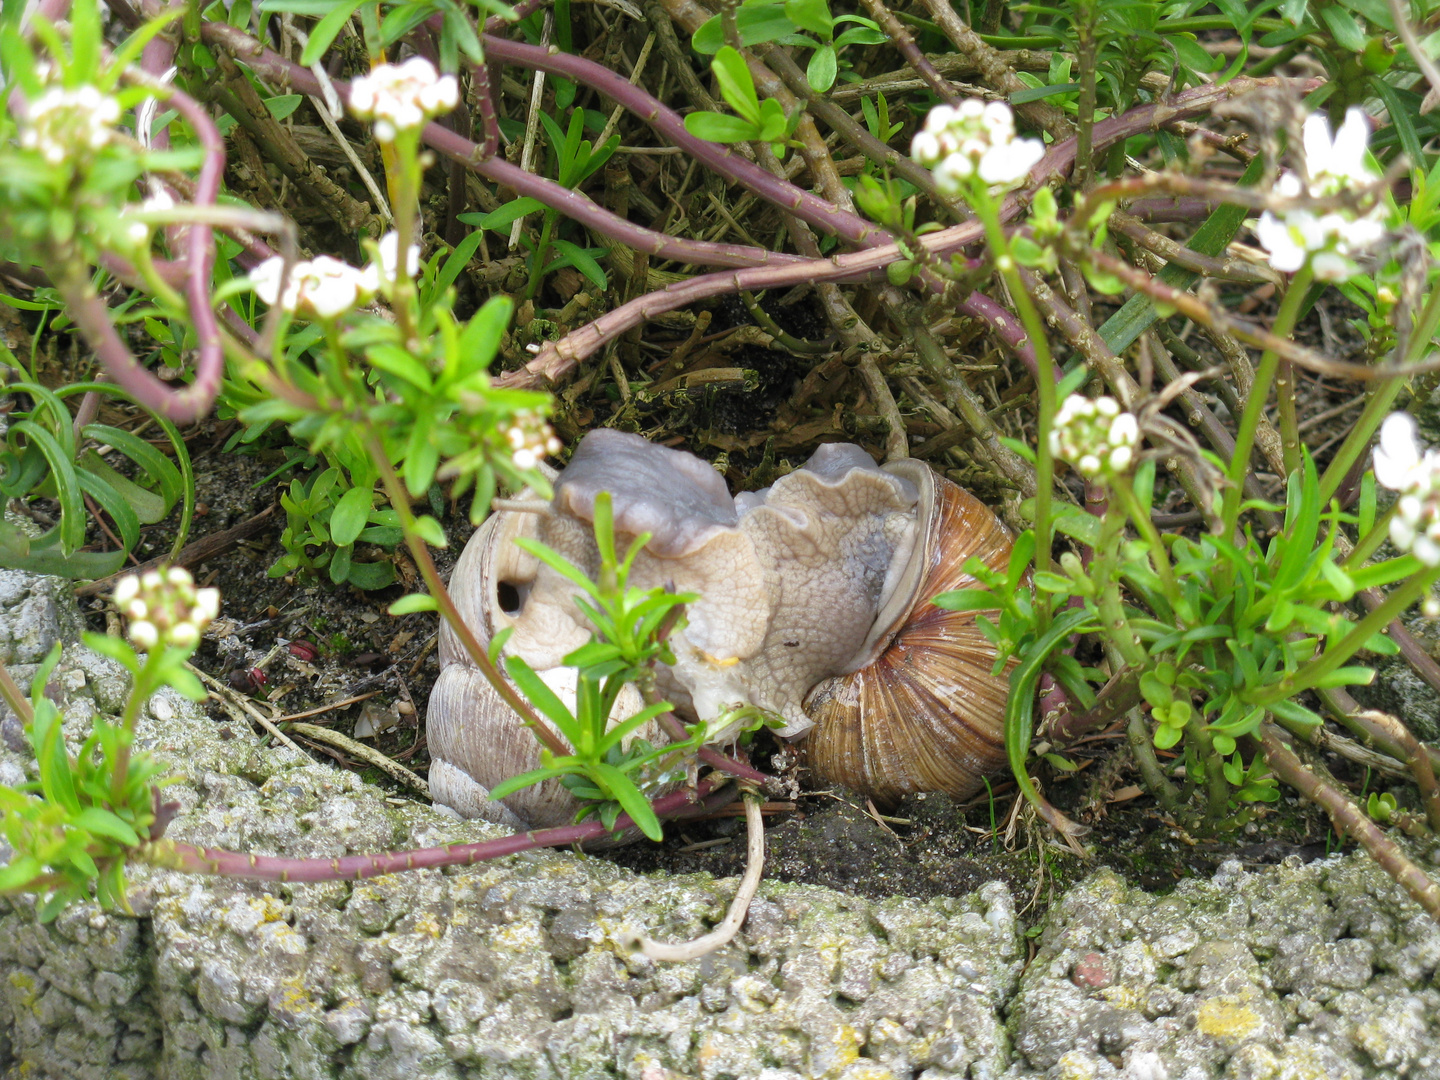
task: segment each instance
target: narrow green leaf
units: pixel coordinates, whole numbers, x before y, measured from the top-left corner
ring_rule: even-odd
[[[657,842],[663,839],[663,832],[660,823],[648,801],[630,778],[616,768],[603,762],[597,762],[592,767],[592,776],[597,780],[603,781],[622,808],[647,837]]]
[[[407,595],[393,602],[386,611],[393,616],[398,616],[422,612],[438,611],[438,604],[433,596],[418,593]]]
[[[128,847],[138,846],[140,838],[133,828],[114,813],[96,806],[88,806],[72,819],[76,826],[93,834],[114,840]]]
[[[340,4],[331,10],[311,29],[308,41],[300,59],[302,65],[308,67],[317,63],[323,56],[345,25],[365,0],[341,0]]]

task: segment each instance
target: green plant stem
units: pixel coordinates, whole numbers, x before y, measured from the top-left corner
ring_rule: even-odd
[[[460,614],[442,581],[426,544],[417,531],[407,492],[391,464],[378,435],[368,427],[363,430],[363,442],[376,465],[390,502],[400,519],[407,547],[442,615],[454,631],[477,668],[501,697],[535,733],[538,739],[554,754],[561,757],[570,756],[572,752],[499,672]]]
[[[1393,504],[1382,513],[1377,518],[1369,532],[1358,540],[1350,553],[1341,564],[1341,568],[1347,571],[1354,571],[1364,566],[1377,549],[1388,539],[1388,530],[1390,521],[1398,510],[1398,502]]]
[[[1397,377],[1386,381],[1368,395],[1364,408],[1329,464],[1319,482],[1319,487],[1322,504],[1328,504],[1360,456],[1368,447],[1372,437],[1404,386],[1406,381]]]
[[[34,722],[33,709],[28,699],[14,681],[6,665],[0,662],[0,696],[19,720],[24,727]]]
[[[1250,393],[1247,398],[1237,433],[1234,453],[1227,472],[1228,485],[1225,491],[1222,506],[1223,536],[1231,536],[1237,527],[1244,479],[1249,470],[1249,461],[1254,442],[1256,429],[1268,398],[1271,385],[1275,380],[1278,364],[1278,354],[1271,349],[1262,354]],[[1284,338],[1288,336],[1298,315],[1301,302],[1313,276],[1307,264],[1293,276],[1271,331],[1275,337]]]
[[[414,238],[421,182],[419,158],[420,131],[401,131],[393,145],[396,165],[395,189],[392,193],[392,207],[397,235],[395,275],[391,305],[395,313],[407,348],[414,352],[420,352],[413,315],[416,290],[408,268],[408,254]]]
[[[1091,577],[1098,591],[1096,602],[1103,629],[1127,667],[1140,671],[1149,670],[1151,658],[1131,626],[1125,613],[1116,571],[1123,530],[1128,515],[1117,501],[1111,501],[1101,520],[1101,533],[1095,549],[1096,557],[1091,567]]]
[[[122,715],[120,725],[123,735],[119,743],[112,769],[111,794],[112,805],[118,808],[124,805],[123,796],[129,769],[130,749],[141,708],[159,687],[160,683],[156,676],[168,646],[157,644],[156,648],[147,653],[145,663],[134,681]]]
[[[1165,593],[1173,608],[1180,601],[1180,595],[1169,556],[1161,536],[1150,515],[1141,504],[1127,480],[1120,480],[1112,486],[1113,493],[1117,494],[1135,526],[1150,547],[1152,561]]]
[[[1203,766],[1205,777],[1206,807],[1206,825],[1214,826],[1224,819],[1229,808],[1230,788],[1223,772],[1223,762],[1215,747],[1205,724],[1197,718],[1194,722],[1188,723],[1185,728],[1185,736]]]
[[[1252,705],[1268,705],[1315,686],[1323,678],[1337,669],[1364,646],[1366,642],[1425,594],[1440,575],[1440,568],[1427,568],[1399,586],[1376,608],[1357,624],[1339,643],[1280,682],[1243,698]]]
[[[525,294],[525,299],[533,299],[538,292],[542,279],[545,262],[557,214],[552,211],[547,211],[543,218],[541,232],[533,252],[531,271]]]
[[[1180,804],[1179,793],[1164,772],[1155,753],[1150,725],[1146,721],[1143,709],[1133,708],[1129,714],[1126,730],[1127,743],[1133,755],[1145,786],[1167,811],[1173,812],[1178,810]]]
[[[1023,282],[1000,218],[999,207],[984,189],[977,185],[973,206],[985,229],[986,240],[996,266],[1005,281],[1033,349],[1036,362],[1035,382],[1039,409],[1036,458],[1035,533],[1036,538],[1035,565],[1037,572],[1049,572],[1051,565],[1052,527],[1051,512],[1054,466],[1048,440],[1057,406],[1054,363],[1043,323]],[[1037,631],[1043,632],[1049,620],[1052,594],[1040,593],[1036,597]]]
[[[1405,385],[1405,380],[1397,376],[1387,381],[1369,395],[1364,410],[1341,445],[1321,478],[1320,487],[1322,501],[1327,502],[1338,489],[1380,425],[1384,417]],[[1431,291],[1416,323],[1407,337],[1401,364],[1415,363],[1423,359],[1440,324],[1440,288]]]

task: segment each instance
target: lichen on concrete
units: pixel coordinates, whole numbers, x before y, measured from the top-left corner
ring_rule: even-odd
[[[137,870],[132,876],[133,917],[79,904],[44,926],[25,897],[0,903],[0,1066],[7,1076],[71,1080],[309,1078],[336,1080],[629,1077],[1022,1080],[1287,1080],[1440,1075],[1440,931],[1367,859],[1345,858],[1250,873],[1229,862],[1213,880],[1182,882],[1170,896],[1151,896],[1101,871],[1056,903],[1030,957],[1010,892],[996,882],[961,897],[870,901],[819,887],[767,882],[734,943],[690,964],[652,963],[628,946],[637,931],[676,942],[707,932],[724,914],[735,884],[702,876],[645,876],[570,852],[533,852],[482,866],[388,876],[361,882],[272,885]],[[169,693],[151,703],[137,742],[171,763],[175,839],[263,853],[319,857],[489,838],[496,828],[444,818],[232,724],[215,722]],[[33,651],[11,657],[23,676],[45,638],[72,640],[50,685],[65,703],[67,741],[78,747],[98,710],[115,711],[125,695],[119,670],[73,643],[75,620],[62,587],[0,579],[0,641],[22,639],[3,625],[16,608],[53,610],[51,630],[25,631]],[[15,782],[34,770],[13,732],[0,731],[0,778]]]

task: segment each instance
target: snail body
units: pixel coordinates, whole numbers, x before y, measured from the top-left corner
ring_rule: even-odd
[[[562,657],[589,639],[588,625],[574,602],[575,585],[513,544],[520,535],[540,539],[589,574],[599,568],[592,521],[595,494],[610,491],[618,546],[645,532],[652,536],[632,568],[630,585],[699,593],[701,599],[687,607],[687,625],[670,639],[677,663],[657,673],[660,691],[686,719],[709,718],[738,703],[758,706],[784,717],[777,734],[797,740],[815,777],[886,800],[919,790],[968,795],[1005,762],[1002,728],[1008,685],[991,672],[996,654],[975,625],[976,613],[941,610],[929,602],[938,592],[977,585],[961,568],[972,554],[998,569],[1008,561],[1010,534],[975,498],[913,459],[878,467],[859,446],[827,443],[802,467],[763,491],[731,497],[718,473],[700,459],[618,431],[588,433],[556,483],[554,501],[534,514],[508,510],[493,514],[469,541],[449,585],[463,618],[484,645],[505,626],[513,629],[504,651],[521,656],[564,695]],[[452,631],[441,625],[439,678],[432,693],[427,721],[433,797],[457,812],[530,828],[567,822],[575,809],[568,792],[553,783],[517,792],[502,807],[487,798],[490,786],[538,765],[538,743],[471,664]],[[638,698],[617,703],[617,717],[638,711]]]

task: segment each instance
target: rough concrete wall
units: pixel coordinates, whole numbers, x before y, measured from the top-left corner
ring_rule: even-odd
[[[997,883],[955,899],[865,901],[819,888],[766,883],[737,942],[697,963],[652,964],[623,945],[635,931],[674,941],[705,933],[725,912],[734,882],[641,876],[567,852],[536,852],[487,866],[321,885],[269,886],[160,873],[134,874],[134,918],[79,906],[41,927],[28,900],[13,900],[0,911],[0,1064],[7,1076],[82,1080],[266,1078],[699,1077],[831,1078],[1237,1080],[1440,1076],[1440,932],[1363,857],[1247,873],[1236,864],[1157,899],[1101,872],[1058,903],[1030,961],[1010,895]],[[481,839],[497,831],[393,800],[350,775],[284,749],[267,749],[252,731],[209,721],[180,699],[162,696],[144,719],[140,743],[174,764],[175,838],[265,853],[322,856]],[[0,637],[22,677],[50,639],[73,631],[62,586],[0,574]],[[72,645],[54,682],[66,696],[67,738],[82,739],[97,709],[114,710],[124,689],[112,664]],[[0,722],[0,781],[19,782],[29,769],[13,718]],[[42,624],[18,634],[4,620],[21,611]]]

